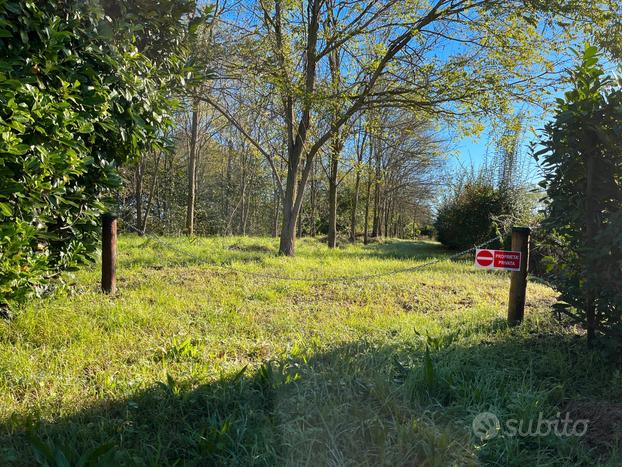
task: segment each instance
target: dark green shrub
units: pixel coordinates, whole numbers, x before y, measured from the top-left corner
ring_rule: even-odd
[[[557,253],[547,257],[549,272],[562,293],[557,309],[585,325],[591,341],[598,329],[607,330],[620,326],[622,311],[622,164],[622,82],[606,76],[599,62],[597,49],[586,46],[581,65],[570,75],[574,88],[559,99],[554,120],[545,127],[544,137],[540,143],[544,148],[536,154],[540,158],[545,175],[542,185],[547,191],[544,227],[550,247]]]
[[[29,1],[0,1],[0,306],[24,299],[34,288],[60,273],[92,258],[97,246],[99,216],[105,208],[103,201],[110,190],[118,185],[117,167],[142,151],[159,147],[163,127],[167,124],[168,101],[159,80],[154,77],[152,64],[130,44],[113,40],[111,24],[92,2],[63,0]]]
[[[433,225],[426,224],[421,227],[420,231],[420,235],[426,237],[434,237],[436,233],[435,228]]]
[[[501,236],[508,226],[529,223],[532,215],[534,202],[533,197],[523,189],[513,188],[499,189],[480,181],[470,181],[459,188],[454,195],[443,204],[439,209],[434,227],[437,232],[437,237],[440,242],[452,249],[465,249],[479,244],[496,236]]]

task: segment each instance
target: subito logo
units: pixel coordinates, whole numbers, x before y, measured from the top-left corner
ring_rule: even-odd
[[[472,423],[472,426],[474,434],[483,441],[491,439],[497,436],[500,431],[501,427],[498,417],[494,414],[489,412],[482,412],[475,416]]]

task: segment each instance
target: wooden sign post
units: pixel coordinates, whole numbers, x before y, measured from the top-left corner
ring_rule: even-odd
[[[117,221],[116,217],[110,214],[104,214],[102,217],[102,269],[101,288],[104,293],[114,294],[116,291],[116,256],[117,234]]]
[[[511,281],[509,297],[508,316],[508,323],[511,325],[516,325],[521,323],[524,317],[529,259],[529,241],[531,232],[530,228],[524,227],[514,227],[512,231],[512,242],[511,247],[512,251],[521,253],[520,270],[511,273]]]

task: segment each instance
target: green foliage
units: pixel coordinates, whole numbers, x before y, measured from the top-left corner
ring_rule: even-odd
[[[92,259],[97,245],[99,216],[105,208],[104,199],[119,183],[116,167],[146,150],[161,147],[161,131],[168,123],[167,110],[170,104],[149,60],[139,53],[133,45],[112,40],[112,26],[99,8],[79,2],[54,0],[43,2],[4,1],[0,3],[0,171],[0,305],[22,300],[33,290],[61,271],[75,268],[78,264]]]
[[[47,443],[42,440],[34,433],[28,433],[28,439],[34,452],[38,463],[43,466],[50,467],[85,467],[108,466],[113,465],[110,459],[114,445],[110,443],[105,443],[90,449],[82,454],[80,454],[70,447],[64,446],[58,446],[53,443]]]
[[[158,360],[165,361],[165,360],[174,361],[179,361],[197,359],[200,357],[201,347],[190,339],[181,340],[174,337],[170,347],[159,349],[157,354]]]
[[[619,291],[622,280],[622,157],[622,82],[606,76],[600,63],[597,48],[586,46],[581,63],[569,78],[574,88],[557,101],[557,110],[554,120],[545,126],[544,137],[540,143],[543,147],[536,155],[540,160],[546,175],[541,185],[547,190],[544,227],[558,254],[546,258],[549,270],[561,291],[561,302],[557,308],[585,323],[592,303],[594,307],[597,324],[606,327],[619,325],[622,311],[622,296]]]
[[[497,188],[487,183],[477,180],[466,183],[457,189],[453,196],[440,207],[435,224],[439,241],[448,247],[454,249],[461,249],[468,248],[486,241],[495,236],[501,236],[509,225],[528,223],[532,215],[533,207],[533,198],[522,188]]]
[[[134,37],[136,45],[140,52],[164,65],[179,60],[178,52],[180,48],[185,46],[186,33],[195,31],[203,19],[202,15],[195,15],[197,0],[159,0],[155,2],[151,0],[100,0],[103,10],[113,21],[125,23],[127,27],[114,29],[116,37]],[[179,20],[187,16],[193,16],[187,23]]]

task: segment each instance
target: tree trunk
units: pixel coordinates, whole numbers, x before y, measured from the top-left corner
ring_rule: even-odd
[[[196,189],[197,163],[197,154],[198,122],[198,102],[195,100],[193,101],[192,110],[191,135],[188,168],[188,195],[186,221],[186,232],[188,236],[194,235],[194,219],[195,211]]]
[[[283,222],[281,230],[279,250],[280,253],[286,256],[294,256],[295,250],[296,216],[284,206],[283,213]]]
[[[295,243],[296,227],[298,212],[298,207],[296,202],[297,196],[297,189],[298,167],[302,146],[289,151],[288,169],[282,211],[283,219],[281,228],[279,253],[288,256],[294,256],[295,252]]]
[[[238,231],[242,236],[246,235],[246,210],[248,209],[247,202],[247,164],[246,157],[244,153],[242,153],[241,158],[241,163],[240,190],[241,190],[240,195],[241,199],[240,214],[238,227]]]
[[[275,186],[273,197],[273,208],[272,231],[272,237],[275,238],[277,237],[278,231],[279,211],[280,209],[280,196],[277,188]]]
[[[370,203],[371,190],[372,180],[372,171],[373,149],[373,140],[371,136],[370,137],[369,155],[367,175],[366,196],[365,207],[364,230],[364,243],[366,246],[369,242],[369,225]]]
[[[336,248],[337,232],[337,199],[338,177],[338,167],[340,150],[341,150],[339,141],[334,141],[332,147],[329,172],[329,212],[328,235],[328,248]]]
[[[144,215],[141,226],[141,231],[143,235],[146,231],[148,216],[150,211],[154,196],[158,183],[159,164],[160,162],[161,154],[159,153],[157,157],[155,167],[152,184],[149,192],[148,199]]]
[[[374,198],[373,221],[372,233],[372,237],[376,237],[381,236],[381,216],[380,209],[381,211],[380,200],[380,186],[381,166],[381,162],[378,148],[376,145],[375,152],[375,177]]]
[[[352,243],[356,242],[356,229],[357,219],[356,217],[359,199],[360,177],[360,173],[362,160],[363,156],[364,148],[361,148],[359,154],[358,154],[356,171],[355,182],[352,207],[350,229],[350,240]]]
[[[168,232],[170,232],[171,226],[171,211],[170,207],[172,203],[172,166],[173,168],[172,157],[165,155],[164,158],[164,175],[163,182],[164,186],[161,189],[163,195],[162,206],[162,215]]]
[[[300,113],[300,119],[296,131],[293,131],[293,119],[295,114],[291,96],[287,96],[284,100],[287,109],[285,117],[288,124],[288,137],[287,141],[288,153],[288,167],[283,200],[283,221],[280,240],[279,252],[284,255],[293,256],[295,252],[295,238],[297,218],[299,213],[305,188],[316,152],[307,154],[307,162],[304,166],[302,177],[298,180],[299,171],[303,152],[307,138],[307,133],[311,125],[312,108],[309,102],[305,102]],[[310,16],[309,20],[305,58],[305,68],[304,85],[306,92],[310,93],[314,91],[316,75],[318,34],[321,4],[319,0],[313,0],[309,6]]]
[[[350,240],[352,243],[356,242],[356,227],[357,221],[356,217],[358,205],[359,198],[359,194],[360,176],[359,172],[357,170],[355,182],[352,207],[350,229]]]
[[[416,203],[413,208],[413,240],[416,240],[418,235],[417,234],[417,230],[419,229],[418,218],[418,206]]]
[[[377,237],[381,237],[383,234],[382,226],[383,228],[383,201],[381,197],[380,189],[377,189],[377,200],[375,197],[374,206],[374,231],[372,232],[372,236]]]
[[[136,218],[135,227],[140,235],[142,235],[141,225],[142,225],[143,213],[142,209],[143,199],[143,192],[142,194],[143,186],[144,163],[144,159],[141,158],[137,165],[135,175],[135,191],[136,213]]]
[[[596,222],[597,211],[594,196],[594,179],[596,174],[595,167],[595,154],[587,154],[586,169],[586,201],[585,212],[586,234],[585,245],[593,245],[597,229]],[[585,310],[586,316],[587,338],[588,345],[593,345],[596,335],[596,314],[595,291],[595,285],[591,278],[590,261],[588,256],[584,267],[585,293]]]
[[[329,182],[329,214],[328,237],[328,248],[336,248],[337,228],[337,186],[336,181],[331,179]]]
[[[223,235],[231,235],[231,222],[237,206],[234,202],[233,207],[233,212],[231,212],[231,206],[232,184],[233,163],[234,151],[233,142],[229,139],[229,149],[227,153],[227,163],[225,171],[224,182],[222,187],[223,209],[223,219],[227,220],[223,226]]]
[[[370,205],[371,183],[371,177],[370,174],[368,178],[367,189],[365,205],[364,231],[364,243],[366,246],[369,242],[369,223]]]
[[[391,234],[389,230],[390,205],[388,197],[385,192],[385,194],[383,204],[384,226],[384,235],[389,238]]]
[[[315,176],[315,167],[316,163],[314,160],[312,170],[310,191],[310,233],[311,237],[316,237],[316,192],[317,190]]]
[[[273,175],[273,181],[274,185],[273,194],[273,208],[272,231],[272,237],[275,238],[278,236],[279,214],[281,210],[281,201],[282,201],[279,189],[279,182],[277,178]],[[280,170],[283,171],[283,164],[282,159],[280,165]]]
[[[337,244],[337,196],[338,180],[339,158],[342,147],[341,140],[341,136],[338,131],[333,137],[332,142],[329,172],[329,214],[328,237],[328,248],[335,248]],[[331,73],[331,84],[334,92],[338,95],[341,85],[341,71],[339,50],[336,47],[329,55],[329,65]],[[329,8],[328,15],[329,19],[327,24],[331,25],[331,30],[335,25],[334,10]],[[333,108],[333,120],[336,121],[339,115],[339,108]]]

